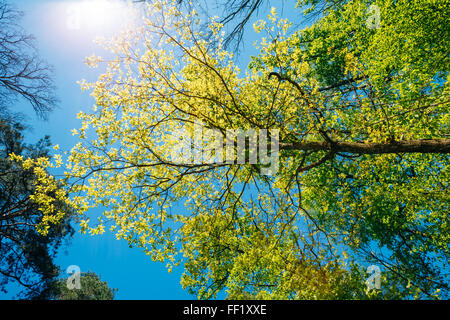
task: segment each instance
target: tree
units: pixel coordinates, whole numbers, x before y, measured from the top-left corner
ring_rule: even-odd
[[[6,285],[10,282],[14,282],[20,285],[22,289],[20,296],[24,298],[46,298],[47,291],[55,277],[59,274],[59,270],[53,261],[55,255],[61,246],[74,231],[70,223],[73,219],[73,211],[62,203],[57,204],[57,208],[64,213],[59,223],[48,229],[45,236],[38,232],[35,227],[41,220],[43,215],[29,197],[35,190],[34,180],[35,176],[32,168],[26,169],[7,158],[11,152],[32,159],[37,159],[41,157],[48,157],[49,137],[44,138],[34,145],[24,144],[22,132],[24,128],[18,121],[17,117],[10,116],[9,118],[0,118],[0,270],[0,290],[6,293]],[[56,191],[47,190],[49,196]]]
[[[107,62],[107,71],[94,83],[82,83],[82,90],[91,90],[97,104],[91,113],[78,113],[84,124],[72,132],[80,138],[67,160],[66,186],[71,197],[55,196],[85,214],[90,207],[102,206],[106,209],[96,223],[87,217],[81,221],[83,230],[92,234],[102,233],[107,222],[119,238],[141,248],[155,260],[168,262],[168,268],[183,263],[185,268],[181,285],[202,298],[212,297],[226,289],[230,297],[281,298],[447,298],[449,293],[448,262],[449,251],[448,194],[450,141],[448,137],[449,59],[446,46],[450,39],[445,20],[449,8],[439,1],[373,1],[351,0],[321,7],[319,18],[310,26],[286,35],[291,23],[278,17],[274,8],[266,21],[255,23],[255,30],[267,33],[259,45],[260,53],[242,74],[222,45],[221,23],[211,22],[212,38],[202,31],[195,12],[188,13],[167,5],[156,4],[144,26],[127,32],[105,44],[117,57]],[[276,155],[279,139],[279,162],[269,169],[266,162],[240,163],[235,151],[233,161],[202,161],[198,158],[180,161],[185,154],[175,153],[182,139],[195,135],[200,126],[225,136],[228,129],[271,131],[269,155]],[[365,286],[365,268],[369,263],[382,267],[381,289],[368,291]],[[48,202],[37,201],[52,223],[58,222]],[[193,139],[186,143],[195,150],[205,149],[206,142]],[[47,187],[57,183],[41,175],[40,186]],[[87,62],[94,67],[103,60],[93,55]],[[379,10],[381,26],[369,21]],[[321,2],[304,0],[299,5],[312,7]],[[243,143],[250,159],[252,140]],[[184,203],[187,210],[176,208],[174,203]]]
[[[23,30],[19,23],[23,15],[23,12],[18,11],[5,0],[0,0],[0,111],[4,112],[8,109],[7,106],[11,104],[13,98],[21,97],[25,99],[30,103],[37,114],[43,117],[56,105],[57,100],[54,94],[54,86],[50,66],[41,60],[38,56],[34,38]]]
[[[101,281],[99,276],[92,272],[89,271],[81,274],[80,281],[80,288],[69,289],[67,285],[67,279],[59,279],[55,281],[52,287],[51,299],[62,300],[113,300],[115,293],[118,290],[109,288],[106,281]]]

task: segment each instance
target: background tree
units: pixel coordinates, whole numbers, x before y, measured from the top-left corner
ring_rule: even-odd
[[[62,278],[55,281],[52,286],[50,298],[58,300],[113,300],[115,293],[118,290],[109,288],[106,281],[101,281],[99,276],[92,272],[89,271],[81,274],[80,281],[80,289],[69,289],[67,285],[67,279]]]
[[[351,1],[339,2],[320,10],[320,16],[311,26],[288,34],[290,23],[271,10],[268,20],[255,23],[255,30],[266,33],[259,45],[260,54],[254,58],[244,73],[233,63],[232,55],[223,49],[222,24],[214,21],[210,24],[212,38],[203,31],[195,13],[157,5],[148,13],[146,24],[105,43],[118,57],[107,62],[107,71],[94,83],[82,83],[83,90],[91,89],[97,103],[92,112],[78,114],[84,125],[73,133],[80,138],[68,159],[65,183],[72,197],[55,197],[82,212],[100,205],[106,209],[97,221],[81,220],[82,229],[93,234],[103,233],[107,222],[119,238],[141,248],[156,261],[167,261],[169,270],[175,265],[184,264],[183,286],[201,298],[209,298],[226,289],[230,297],[283,298],[448,298],[449,268],[448,189],[450,141],[448,137],[449,59],[446,46],[450,39],[449,31],[444,28],[448,7],[438,1]],[[227,129],[279,130],[280,152],[279,170],[270,176],[260,174],[264,164],[239,164],[235,162],[181,161],[174,152],[180,139],[172,133],[183,129],[186,136],[193,135],[200,120],[205,127],[225,134]],[[382,266],[382,288],[369,292],[364,289],[365,269],[370,263]],[[382,26],[373,29],[367,22],[369,4],[376,4],[380,10]],[[37,202],[49,218],[56,216],[48,202]],[[55,182],[42,176],[39,185],[52,186]],[[103,59],[93,56],[87,62],[95,67]],[[185,203],[187,211],[173,209],[173,203]],[[314,5],[320,1],[298,1],[301,6]]]
[[[22,17],[23,13],[17,10],[5,0],[0,0],[0,112],[7,110],[14,102],[13,98],[24,98],[30,103],[38,115],[45,117],[46,113],[55,107],[57,100],[54,94],[54,86],[53,79],[51,75],[51,67],[40,59],[37,53],[34,37],[26,33],[19,24]]]

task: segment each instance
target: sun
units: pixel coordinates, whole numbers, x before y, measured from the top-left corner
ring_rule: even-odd
[[[121,0],[85,0],[83,1],[71,2],[67,8],[68,17],[67,22],[67,28],[74,30],[84,29],[93,30],[103,29],[103,30],[112,28],[129,18],[129,9],[127,6],[125,1]]]
[[[112,20],[113,16],[113,12],[112,12],[114,8],[111,2],[104,0],[92,0],[94,1],[85,2],[82,6],[82,15],[84,19],[86,24],[96,27],[97,26],[103,26],[109,24]]]

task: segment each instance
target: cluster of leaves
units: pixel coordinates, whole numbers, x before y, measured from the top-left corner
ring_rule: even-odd
[[[83,214],[93,207],[102,206],[104,211],[98,222],[82,219],[83,230],[92,234],[102,233],[108,223],[117,236],[142,249],[156,261],[167,261],[169,270],[183,262],[185,269],[181,285],[202,298],[210,298],[225,289],[232,298],[357,299],[368,298],[446,298],[449,292],[448,155],[449,60],[446,44],[450,39],[449,31],[445,29],[448,7],[440,1],[353,1],[326,2],[319,19],[311,26],[288,35],[289,21],[278,18],[275,9],[254,28],[267,34],[259,44],[260,53],[243,73],[234,63],[232,54],[223,49],[222,24],[214,21],[210,25],[212,38],[202,31],[195,12],[182,12],[168,2],[158,3],[148,11],[145,24],[102,44],[117,56],[108,62],[94,55],[87,60],[93,67],[103,60],[108,68],[95,83],[82,83],[82,90],[91,90],[97,104],[90,113],[79,112],[83,127],[72,132],[80,138],[67,160],[65,181],[70,199],[63,194],[60,198]],[[221,163],[181,163],[173,160],[173,151],[178,141],[172,133],[180,129],[193,134],[196,121],[225,134],[227,129],[278,129],[280,133],[280,170],[275,176],[262,176],[258,165]],[[366,291],[364,267],[373,263],[382,266],[382,288],[374,291]],[[373,29],[366,26],[368,5],[377,5],[381,14],[381,28]],[[57,223],[58,217],[51,200],[39,204],[48,218],[42,223]],[[298,6],[309,6],[313,12],[319,1],[300,1]],[[419,148],[431,142],[439,146],[434,150]],[[42,179],[38,185],[52,185],[51,179]]]

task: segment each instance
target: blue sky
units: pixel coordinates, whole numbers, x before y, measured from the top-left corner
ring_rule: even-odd
[[[92,42],[95,35],[102,34],[106,36],[114,34],[118,29],[117,21],[122,18],[115,8],[112,16],[99,21],[94,19],[93,12],[77,11],[75,1],[10,0],[14,5],[25,13],[21,26],[36,37],[40,55],[45,60],[53,65],[58,98],[60,99],[59,107],[50,114],[47,121],[39,120],[33,112],[31,106],[21,101],[12,110],[23,112],[27,117],[27,122],[34,129],[26,133],[26,140],[33,143],[45,135],[50,135],[53,144],[59,144],[61,150],[70,150],[76,141],[69,130],[80,127],[80,123],[75,116],[81,110],[88,111],[94,103],[88,92],[82,93],[77,82],[82,79],[95,80],[101,70],[89,69],[83,62],[86,57],[95,53],[99,55],[105,54],[101,48]],[[78,265],[82,272],[90,270],[100,275],[111,287],[119,289],[116,295],[116,299],[196,299],[183,290],[180,285],[181,267],[175,268],[170,275],[163,264],[153,262],[139,248],[130,248],[126,242],[117,240],[109,233],[94,237],[77,233],[70,245],[62,250],[55,261],[64,270],[70,265]],[[248,61],[255,35],[251,31],[245,39],[245,49],[240,60],[242,65]],[[9,294],[0,294],[0,299],[10,299],[16,294],[15,288],[11,287]]]

